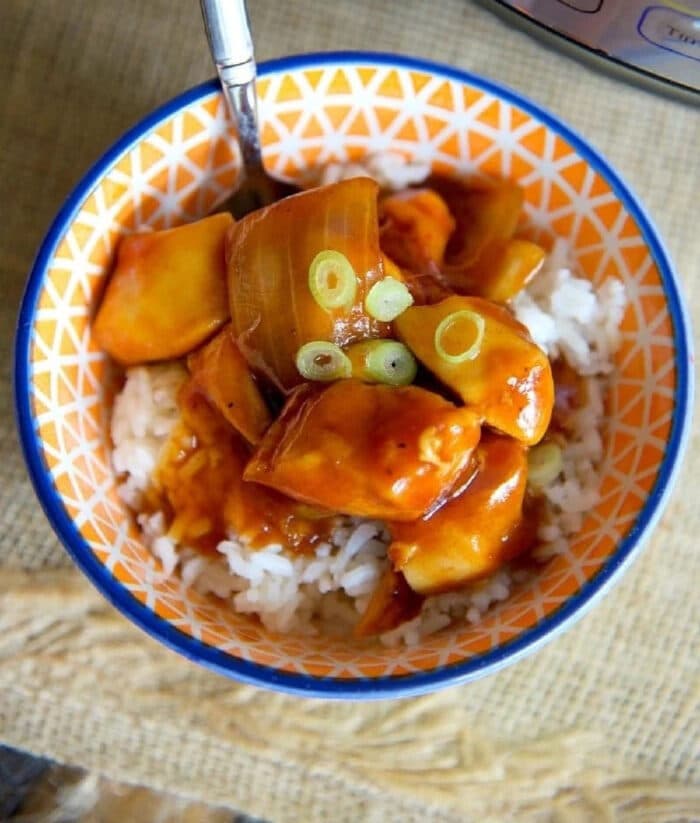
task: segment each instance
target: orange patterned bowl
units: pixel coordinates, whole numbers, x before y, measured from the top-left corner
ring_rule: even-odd
[[[91,334],[90,320],[120,234],[144,227],[161,228],[203,216],[233,187],[238,169],[223,101],[213,81],[189,91],[152,114],[121,139],[83,178],[54,222],[37,257],[21,308],[16,349],[16,405],[23,449],[39,497],[54,528],[81,569],[116,607],[153,636],[191,659],[237,679],[282,691],[327,697],[366,698],[414,694],[479,677],[523,656],[572,623],[621,575],[657,521],[668,496],[689,428],[692,382],[689,328],[676,279],[654,228],[633,194],[599,154],[557,119],[511,91],[454,69],[403,58],[369,54],[325,54],[285,59],[261,66],[259,91],[265,159],[272,172],[294,178],[325,162],[353,160],[389,148],[445,172],[481,172],[517,180],[525,189],[527,222],[540,237],[561,236],[569,243],[582,273],[595,282],[612,275],[622,281],[629,300],[607,406],[600,500],[568,547],[475,625],[454,625],[401,650],[328,638],[276,635],[219,602],[186,590],[179,581],[154,574],[154,562],[117,494],[110,463],[108,365]]]

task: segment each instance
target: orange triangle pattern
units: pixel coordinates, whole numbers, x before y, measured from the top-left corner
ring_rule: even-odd
[[[339,129],[341,125],[351,110],[351,107],[348,103],[343,105],[327,105],[324,110],[326,116],[334,129]]]
[[[373,139],[391,130],[408,157],[428,133],[436,169],[463,168],[526,180],[526,201],[539,216],[559,213],[545,225],[524,224],[523,231],[535,236],[543,227],[569,239],[584,274],[619,277],[636,298],[623,319],[624,338],[609,398],[614,415],[606,445],[610,471],[601,479],[601,502],[570,549],[580,563],[576,572],[565,555],[549,563],[538,576],[537,586],[525,589],[475,627],[462,626],[427,639],[413,650],[357,649],[325,638],[303,639],[272,636],[259,626],[194,593],[186,605],[175,582],[159,582],[152,576],[153,562],[134,529],[124,530],[123,511],[113,487],[104,494],[95,491],[108,475],[108,444],[100,441],[86,451],[86,442],[104,433],[105,403],[112,393],[99,391],[107,371],[89,331],[89,310],[103,284],[121,232],[168,225],[203,214],[235,184],[236,153],[221,128],[225,111],[221,98],[213,94],[182,115],[172,116],[119,161],[87,200],[55,252],[57,260],[46,275],[50,283],[38,296],[32,350],[32,403],[45,460],[68,513],[82,523],[81,531],[97,556],[141,603],[155,602],[155,611],[182,631],[257,662],[321,675],[335,669],[344,678],[358,670],[367,676],[423,670],[481,653],[529,628],[579,588],[581,569],[589,576],[609,557],[615,546],[607,531],[626,534],[656,481],[656,470],[671,430],[677,372],[674,363],[673,329],[665,307],[660,273],[650,259],[639,230],[605,180],[587,166],[560,135],[549,138],[546,128],[517,107],[497,101],[481,90],[418,71],[369,66],[343,68],[335,66],[262,78],[257,87],[267,115],[263,136],[267,162],[278,173],[296,174],[330,154],[323,141],[331,127],[338,157],[362,160]],[[329,95],[323,115],[306,118],[304,93],[310,88]],[[404,94],[426,106],[400,122]],[[506,147],[498,140],[502,128],[527,132]],[[581,192],[590,180],[590,206],[571,199],[570,192]],[[551,148],[546,188],[538,164]],[[147,190],[136,198],[132,180],[138,171]],[[454,126],[453,113],[459,113],[465,141]],[[365,89],[368,101],[358,102],[357,88]],[[76,407],[78,395],[90,401]],[[287,148],[292,133],[295,149]]]
[[[514,106],[511,106],[511,128],[516,129],[532,119],[530,115]]]
[[[427,101],[430,105],[450,111],[454,109],[454,102],[450,82],[444,81],[427,99]]]
[[[332,76],[327,87],[327,93],[330,95],[352,95],[353,91],[346,72],[340,69],[338,69]]]
[[[600,220],[607,229],[611,231],[624,208],[619,201],[615,200],[595,207],[594,209]]]
[[[141,152],[141,167],[143,172],[147,172],[150,168],[150,167],[159,162],[164,158],[165,152],[149,142],[144,142]]]
[[[312,69],[304,72],[304,75],[308,83],[312,90],[316,89],[325,73],[323,69]]]
[[[448,138],[437,146],[437,149],[441,152],[452,156],[458,158],[460,150],[459,140],[456,132],[453,132]]]
[[[511,174],[516,181],[521,181],[523,177],[525,177],[531,174],[535,168],[535,164],[526,158],[519,154],[514,154],[511,159]]]
[[[277,114],[277,120],[285,126],[290,133],[294,130],[301,117],[302,113],[301,108],[288,111],[282,111]]]
[[[396,70],[391,70],[386,73],[384,78],[379,85],[377,89],[377,94],[379,97],[390,98],[403,98],[403,88],[400,81],[398,73]]]
[[[377,106],[373,109],[380,131],[385,132],[390,129],[397,117],[397,111],[395,108],[384,106]]]
[[[289,75],[285,75],[278,89],[276,101],[279,103],[297,100],[301,100],[303,96],[295,79],[294,79]]]
[[[370,67],[358,67],[357,74],[363,86],[368,86],[369,84],[377,74],[378,70],[374,68]]]
[[[494,100],[478,115],[477,120],[482,123],[494,129],[498,128],[500,122],[501,108],[501,102]]]
[[[347,129],[347,135],[354,135],[366,137],[372,133],[367,119],[364,113],[361,110],[350,123]]]
[[[395,139],[416,143],[419,139],[419,135],[414,118],[408,118],[395,135]]]
[[[410,72],[410,78],[414,93],[419,94],[424,87],[432,80],[431,75],[420,72]]]
[[[527,134],[519,141],[521,146],[537,157],[544,157],[545,153],[545,146],[546,130],[544,126],[540,126]]]
[[[558,161],[572,153],[572,151],[568,143],[562,138],[557,136],[554,140],[552,155],[553,161]]]
[[[571,201],[569,194],[558,184],[556,182],[552,181],[550,185],[549,206],[549,211],[553,212],[559,210],[563,207],[569,205]]]
[[[280,137],[277,131],[271,123],[267,122],[263,124],[260,134],[260,139],[263,146],[271,145],[280,141]]]
[[[579,193],[583,190],[583,185],[588,169],[588,164],[582,160],[578,161],[561,169],[561,175],[567,182],[571,186],[574,191]],[[567,143],[567,155],[572,153]],[[560,139],[556,144],[563,143]]]
[[[478,132],[470,131],[467,136],[468,140],[470,154],[470,158],[475,161],[485,152],[493,146],[493,138],[484,135]]]

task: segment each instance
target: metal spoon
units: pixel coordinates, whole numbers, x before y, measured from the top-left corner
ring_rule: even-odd
[[[259,135],[255,84],[257,72],[249,21],[244,0],[199,0],[210,50],[230,113],[236,122],[242,166],[238,186],[230,198],[218,207],[217,211],[229,210],[237,219],[254,210],[265,206],[299,190],[268,175],[263,165]]]

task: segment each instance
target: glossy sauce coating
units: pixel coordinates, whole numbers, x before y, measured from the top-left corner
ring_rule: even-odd
[[[509,437],[485,433],[474,455],[478,468],[466,488],[431,515],[412,523],[389,523],[392,540],[389,550],[389,556],[396,570],[402,572],[412,590],[425,595],[456,589],[491,572],[527,548],[522,539],[523,533],[520,528],[527,477],[526,448]]]
[[[439,195],[430,189],[411,189],[383,198],[380,203],[380,244],[384,252],[400,266],[419,273],[432,261],[441,263],[449,239],[455,227],[455,222],[445,203]]]
[[[182,415],[166,445],[154,476],[154,508],[165,508],[173,516],[169,536],[192,548],[213,552],[218,542],[225,539],[229,531],[233,531],[253,547],[261,547],[278,541],[297,551],[310,550],[317,542],[327,539],[336,521],[326,513],[312,510],[272,490],[243,481],[243,470],[250,457],[250,449],[242,438],[211,405],[193,380],[189,380],[179,389],[178,404]]]
[[[270,427],[245,471],[244,478],[266,484],[296,499],[342,513],[370,517],[412,520],[423,515],[448,495],[467,466],[480,435],[480,417],[467,408],[459,408],[436,394],[414,386],[398,387],[365,384],[355,379],[337,381],[326,388],[310,385],[300,387],[291,395],[278,420]]]
[[[224,249],[226,233],[234,222],[230,214],[217,214],[201,220],[172,229],[123,237],[118,247],[116,263],[94,322],[94,332],[99,345],[119,362],[126,365],[178,357],[187,353],[202,343],[227,321],[229,316]]]
[[[456,221],[456,227],[449,240],[444,257],[444,266],[459,269],[475,264],[479,258],[491,245],[511,238],[516,230],[524,202],[524,191],[518,184],[502,181],[490,184],[486,182],[471,186],[457,179],[439,176],[429,178],[427,185],[442,197]]]
[[[533,342],[524,326],[517,321],[507,309],[483,299],[474,297],[452,296],[432,306],[412,306],[393,322],[398,336],[436,377],[460,396],[464,402],[480,413],[489,425],[530,445],[537,443],[545,433],[550,420],[554,398],[554,392],[550,363],[545,353]],[[445,360],[436,349],[435,334],[441,322],[450,315],[464,310],[475,313],[483,318],[485,329],[479,352],[474,358],[455,363]],[[473,324],[464,323],[462,327],[455,325],[455,332],[464,334],[464,340],[455,339],[455,351],[468,349],[476,333]]]
[[[298,194],[252,214],[234,225],[229,215],[217,215],[174,230],[125,238],[94,327],[98,341],[124,364],[188,355],[191,376],[177,399],[182,416],[164,448],[148,497],[147,510],[166,512],[170,536],[185,546],[210,554],[232,531],[253,548],[281,542],[290,551],[307,552],[330,537],[339,513],[387,520],[393,540],[388,553],[392,565],[379,582],[355,631],[357,637],[387,631],[418,614],[425,596],[458,588],[491,573],[532,545],[541,503],[526,496],[528,446],[566,431],[568,414],[581,403],[585,385],[568,366],[555,369],[556,393],[549,360],[506,308],[499,304],[521,290],[543,262],[543,249],[513,236],[522,210],[523,190],[509,182],[475,189],[459,181],[433,177],[428,188],[407,190],[379,200],[377,184],[365,177]],[[401,338],[426,368],[417,374],[422,386],[390,387],[349,379],[330,384],[305,384],[294,363],[299,347],[309,341],[325,340],[341,346],[388,336]],[[324,249],[342,253],[356,272],[356,294],[350,305],[325,309],[309,289],[309,265]],[[435,343],[435,330],[449,315],[469,310],[484,319],[484,334],[478,354],[457,364],[441,356]],[[390,325],[368,315],[363,301],[371,286],[387,275],[406,282],[416,302]],[[444,335],[449,351],[465,350],[474,331],[468,324]],[[274,422],[258,386],[288,400]],[[460,397],[463,407],[445,398]]]
[[[365,637],[390,631],[419,614],[424,601],[424,597],[411,589],[402,573],[388,567],[379,581],[361,618],[353,632],[356,637]]]
[[[444,283],[458,293],[477,296],[498,302],[505,302],[517,295],[530,281],[542,267],[546,254],[543,248],[536,244],[525,239],[511,238],[490,244],[471,265],[463,267],[447,267],[442,274]]]
[[[229,323],[209,342],[188,357],[187,364],[193,378],[211,402],[228,422],[252,444],[258,443],[273,419],[245,359],[240,352],[234,338],[232,328]]]
[[[364,308],[364,299],[371,286],[385,275],[378,241],[377,184],[368,178],[357,178],[292,196],[248,215],[233,226],[227,240],[228,280],[231,315],[237,342],[251,366],[285,392],[303,382],[295,364],[296,353],[304,343],[325,339],[342,347],[364,339],[388,336],[390,327],[369,317]],[[325,249],[339,252],[347,258],[356,273],[356,296],[351,306],[327,311],[316,302],[309,287],[309,268],[316,255]]]

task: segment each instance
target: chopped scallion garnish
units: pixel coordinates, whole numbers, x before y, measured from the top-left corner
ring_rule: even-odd
[[[443,318],[435,330],[434,339],[435,350],[442,359],[451,364],[458,364],[475,358],[479,354],[485,331],[485,321],[482,315],[469,309],[464,309],[452,313]],[[450,343],[450,351],[445,347]]]
[[[322,250],[315,256],[309,268],[309,287],[316,302],[325,310],[330,311],[349,306],[354,302],[357,288],[357,279],[356,274],[348,258],[340,252],[333,250]]]
[[[395,319],[413,303],[413,298],[405,284],[393,277],[385,277],[372,286],[365,300],[365,307],[368,314],[374,319],[385,322],[389,322]]]
[[[411,351],[403,344],[394,340],[372,340],[358,343],[348,347],[347,354],[352,365],[352,375],[367,382],[372,382],[398,386],[410,384],[415,378],[417,370],[417,363]]]
[[[563,467],[563,458],[561,449],[556,443],[548,442],[534,446],[530,449],[527,456],[528,464],[528,484],[532,487],[539,489],[544,488],[557,478]]]
[[[296,356],[296,367],[300,374],[308,380],[327,382],[350,377],[352,373],[352,368],[350,360],[340,347],[327,341],[312,341],[300,347]]]

